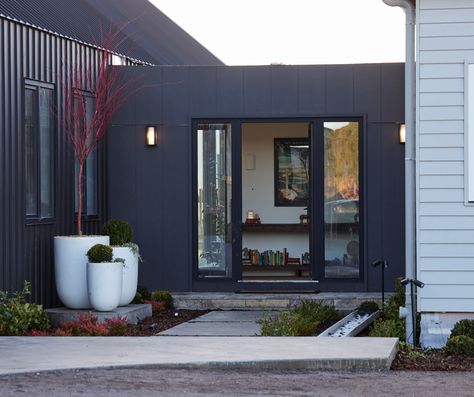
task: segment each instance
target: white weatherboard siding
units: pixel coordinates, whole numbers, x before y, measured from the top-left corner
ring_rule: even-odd
[[[417,193],[417,257],[418,278],[427,284],[424,289],[419,290],[418,310],[422,312],[474,312],[474,206],[468,203],[468,178],[474,178],[474,172],[467,174],[467,131],[465,127],[465,110],[466,62],[474,62],[474,0],[417,0],[417,7],[417,154],[418,160]],[[469,120],[474,128],[474,111]],[[474,66],[471,81],[474,84]]]

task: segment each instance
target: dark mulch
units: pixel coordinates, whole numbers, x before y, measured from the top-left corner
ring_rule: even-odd
[[[209,312],[209,311],[166,309],[155,313],[154,312],[153,316],[142,320],[138,325],[129,325],[125,336],[153,336],[160,332],[173,327],[182,323],[193,319]]]
[[[392,370],[427,371],[474,371],[474,358],[467,357],[459,355],[447,356],[439,350],[423,350],[419,349],[411,351],[404,349],[402,349],[398,354],[392,365]]]

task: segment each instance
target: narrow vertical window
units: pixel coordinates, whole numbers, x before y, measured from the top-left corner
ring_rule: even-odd
[[[465,142],[466,148],[465,152],[466,154],[465,169],[466,179],[465,177],[466,185],[466,201],[470,203],[474,203],[474,64],[470,63],[466,63],[465,102]]]
[[[83,193],[83,214],[87,216],[94,216],[98,215],[98,187],[98,161],[97,150],[93,150],[88,157],[84,166]],[[76,97],[75,106],[79,106],[79,101],[83,101],[83,105],[85,110],[85,120],[87,124],[86,126],[81,125],[81,128],[89,128],[94,112],[94,99],[86,93],[82,93]],[[75,164],[75,210],[77,213],[78,203],[77,181],[78,175],[78,163],[76,159]]]
[[[53,165],[54,159],[53,153],[54,123],[53,89],[49,85],[45,86],[41,83],[36,84],[29,80],[25,86],[24,105],[24,147],[25,169],[25,213],[27,218],[40,220],[53,218],[54,214],[54,183],[53,176],[54,169]]]

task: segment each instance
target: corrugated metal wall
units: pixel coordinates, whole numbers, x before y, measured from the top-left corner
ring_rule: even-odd
[[[100,55],[99,51],[73,41],[8,20],[0,18],[0,124],[1,128],[0,141],[0,290],[13,290],[21,288],[24,279],[32,282],[33,300],[49,306],[57,302],[54,284],[53,235],[74,234],[74,216],[73,155],[59,121],[64,104],[61,86],[61,80],[71,84],[70,77],[76,57],[83,70],[90,66],[93,75]],[[25,78],[54,84],[57,110],[55,141],[55,173],[54,177],[55,195],[55,223],[27,225],[25,215],[23,128],[23,82]],[[105,214],[105,190],[100,187],[105,185],[105,146],[100,149],[99,189],[99,218],[85,222],[84,232],[93,233],[98,231]]]

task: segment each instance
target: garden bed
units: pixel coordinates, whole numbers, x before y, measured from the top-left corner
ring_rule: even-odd
[[[391,369],[398,371],[474,371],[474,358],[461,355],[454,355],[446,356],[441,350],[423,350],[419,349],[413,350],[402,348],[393,362]]]

